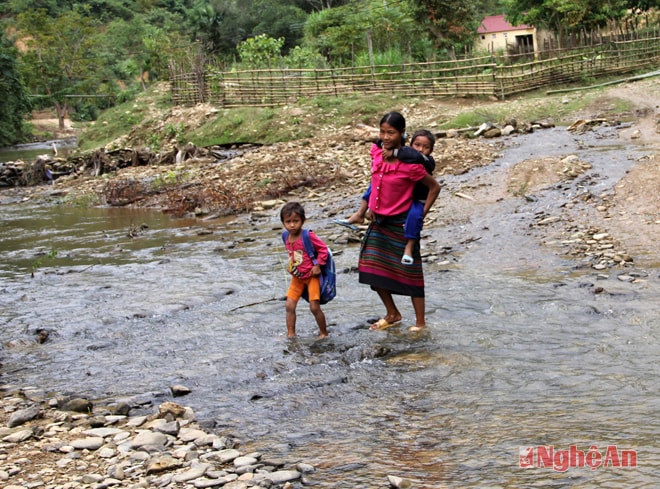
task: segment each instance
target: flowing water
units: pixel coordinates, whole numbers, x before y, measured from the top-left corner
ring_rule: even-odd
[[[55,145],[59,157],[64,157],[77,148],[77,138],[69,138],[67,139],[59,139],[33,143],[21,144],[9,147],[0,148],[0,162],[8,162],[21,160],[24,161],[32,161],[40,155],[45,154],[51,155]]]
[[[223,221],[176,220],[159,213],[122,209],[77,209],[6,200],[0,208],[0,327],[2,382],[36,386],[53,394],[77,394],[96,399],[130,399],[133,403],[168,400],[170,385],[183,384],[193,392],[180,400],[217,432],[238,437],[245,450],[257,450],[291,461],[303,460],[319,467],[309,479],[322,488],[388,488],[387,475],[403,476],[422,488],[469,487],[656,487],[660,470],[660,398],[658,394],[660,319],[657,308],[660,286],[657,269],[647,270],[643,281],[630,283],[574,269],[569,261],[542,251],[524,232],[516,232],[521,217],[505,202],[499,210],[475,214],[470,225],[485,235],[455,261],[426,264],[428,331],[414,334],[405,331],[414,319],[409,301],[399,300],[405,325],[382,332],[369,332],[366,326],[383,312],[374,293],[358,283],[354,270],[360,245],[333,245],[339,273],[337,299],[324,307],[332,336],[316,341],[316,326],[304,303],[298,307],[298,339],[286,340],[282,297],[288,284],[278,217],[241,216]],[[565,451],[572,446],[588,455],[591,465],[560,471],[562,459],[555,457],[555,467],[536,467],[548,446]],[[636,453],[637,467],[602,466],[609,445]],[[310,205],[310,225],[323,236],[336,232],[324,209]],[[517,149],[481,172],[497,171],[522,157]],[[520,447],[532,447],[534,468],[521,468]],[[51,333],[44,345],[32,341],[41,328]],[[594,294],[592,285],[600,280],[609,293]],[[446,239],[452,232],[438,228],[434,236]],[[459,185],[464,176],[447,180],[447,185]],[[616,166],[609,177],[615,180],[623,170]]]

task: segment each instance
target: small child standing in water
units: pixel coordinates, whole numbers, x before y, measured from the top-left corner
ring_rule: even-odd
[[[303,237],[303,225],[306,219],[304,208],[297,202],[291,202],[282,207],[280,215],[281,221],[288,234],[285,240],[285,246],[288,253],[288,271],[292,276],[291,283],[286,295],[286,316],[287,334],[290,338],[295,336],[296,318],[296,310],[297,304],[305,289],[307,289],[310,309],[319,327],[319,338],[324,338],[328,336],[325,316],[320,306],[321,288],[320,281],[321,265],[325,265],[328,258],[328,246],[311,231],[308,232],[316,256],[314,261],[306,252]]]

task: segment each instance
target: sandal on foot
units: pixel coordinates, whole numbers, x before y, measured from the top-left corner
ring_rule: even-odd
[[[411,256],[404,254],[401,260],[401,263],[405,265],[411,265],[414,263],[414,259]]]
[[[408,331],[413,332],[417,332],[426,330],[428,328],[425,326],[413,326],[408,328]]]
[[[396,321],[391,323],[386,320],[386,319],[383,318],[381,319],[371,325],[369,329],[373,331],[382,330],[384,330],[397,325],[401,322],[400,321]]]
[[[334,223],[348,228],[354,231],[358,230],[357,226],[351,223],[346,219],[336,219],[332,221],[334,222]]]

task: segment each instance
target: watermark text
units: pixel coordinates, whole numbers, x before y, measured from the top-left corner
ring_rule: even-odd
[[[607,468],[637,468],[637,450],[625,449],[620,449],[615,445],[609,445],[602,450],[593,444],[588,450],[579,450],[576,445],[572,445],[565,449],[556,449],[552,446],[540,446],[519,447],[519,468],[549,468],[559,472],[564,472],[571,468],[588,468],[592,470]]]

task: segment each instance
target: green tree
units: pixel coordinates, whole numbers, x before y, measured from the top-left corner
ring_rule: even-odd
[[[62,11],[70,8],[71,0],[7,0],[7,2],[2,2],[3,5],[0,7],[5,13],[16,15],[29,10],[33,10],[42,9],[46,10],[49,15],[55,17]]]
[[[251,38],[249,38],[239,44],[237,49],[242,61],[247,64],[250,68],[262,68],[271,67],[273,59],[279,59],[281,55],[281,50],[284,44],[284,38],[274,39],[262,34]]]
[[[415,44],[422,44],[428,38],[427,34],[415,21],[415,11],[411,3],[403,2],[384,3],[380,0],[369,0],[315,12],[309,15],[305,28],[305,46],[324,55],[334,65],[351,63],[367,54],[372,60],[374,53],[395,51],[410,58]]]
[[[434,41],[436,48],[444,50],[450,55],[457,48],[472,45],[479,24],[482,20],[483,12],[478,2],[466,2],[462,0],[418,0],[417,5],[417,21],[428,29]]]
[[[509,0],[507,11],[507,19],[513,23],[525,23],[548,29],[556,34],[561,42],[566,36],[591,31],[604,26],[620,24],[624,19],[634,14],[633,4],[628,0],[611,0],[604,2],[597,0]],[[654,3],[658,0],[650,0]]]
[[[361,11],[353,6],[348,5],[324,10],[310,14],[305,25],[304,46],[312,51],[321,53],[331,64],[337,66],[343,63],[350,63],[355,58],[356,52],[362,52],[368,50],[366,34],[368,27],[367,23],[362,19]]]
[[[31,108],[29,100],[18,69],[17,51],[5,36],[4,32],[0,30],[0,147],[21,142],[25,134],[24,116],[30,112]]]
[[[631,24],[636,27],[637,27],[643,19],[645,26],[659,25],[660,21],[660,0],[626,0],[625,4],[629,13]]]
[[[301,9],[295,6],[270,0],[256,0],[253,7],[259,12],[258,21],[251,29],[251,35],[255,36],[263,34],[275,39],[284,38],[283,48],[286,53],[299,43],[302,37],[302,30],[308,15]]]
[[[230,0],[199,0],[188,13],[187,17],[192,39],[201,42],[208,53],[228,57],[235,53],[236,45],[247,37],[243,22],[241,20],[241,9],[238,3]],[[252,4],[249,0],[245,4]],[[250,31],[253,24],[249,24]]]
[[[92,19],[76,11],[69,11],[53,20],[44,9],[23,12],[18,17],[18,27],[27,46],[27,50],[22,56],[22,72],[32,94],[42,96],[56,108],[60,129],[64,129],[64,121],[71,107],[72,95],[93,95],[96,87],[105,76],[105,66],[97,56],[95,37],[99,25]]]
[[[229,59],[237,55],[236,46],[248,38],[263,34],[271,38],[284,38],[284,47],[287,52],[299,43],[307,15],[305,11],[288,0],[198,0],[188,13],[187,20],[193,40],[201,42],[209,53]]]
[[[118,19],[108,24],[103,33],[100,40],[104,48],[109,63],[113,63],[115,75],[120,79],[125,80],[129,83],[138,79],[142,90],[146,88],[144,75],[153,51],[147,48],[148,43],[157,33],[157,28],[146,23],[142,15],[137,15],[128,21]]]

